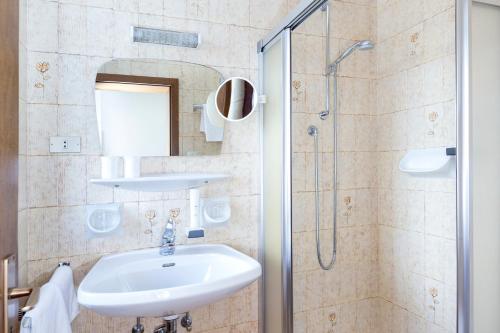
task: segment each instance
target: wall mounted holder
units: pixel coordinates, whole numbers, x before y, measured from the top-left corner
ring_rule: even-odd
[[[229,222],[231,216],[230,197],[203,199],[200,198],[200,193],[199,189],[190,189],[190,224],[188,228],[186,228],[186,236],[189,238],[198,238],[206,236],[204,227],[221,226]]]
[[[117,232],[121,224],[121,204],[117,203],[113,203],[107,204],[88,205],[86,210],[87,220],[87,231],[90,237],[99,237],[108,236]]]
[[[186,229],[186,234],[187,238],[199,238],[205,236],[204,230],[201,226],[200,213],[200,190],[196,188],[194,189],[190,189],[189,193],[190,215],[190,221],[189,228]]]
[[[202,200],[201,206],[202,216],[203,225],[208,226],[217,226],[226,224],[230,220],[231,216],[231,210],[230,201],[229,197],[223,197],[219,198],[211,198]]]
[[[401,160],[399,166],[400,171],[407,173],[413,176],[433,177],[436,178],[440,177],[449,178],[454,177],[456,168],[455,161],[456,151],[456,147],[445,148],[447,147],[438,147],[440,148],[416,149],[409,150]]]

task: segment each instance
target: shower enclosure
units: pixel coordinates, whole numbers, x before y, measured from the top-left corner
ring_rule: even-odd
[[[346,91],[362,92],[371,78],[370,54],[356,51],[372,49],[374,45],[370,40],[356,41],[354,37],[344,40],[334,37],[332,31],[337,25],[332,20],[330,4],[326,1],[303,1],[270,36],[259,43],[261,94],[268,96],[262,114],[262,155],[263,223],[262,260],[264,267],[262,314],[265,332],[302,332],[309,331],[326,332],[338,325],[357,325],[359,330],[375,327],[376,313],[375,295],[376,289],[376,221],[371,214],[369,201],[374,197],[370,169],[375,170],[370,155],[372,145],[370,109],[365,107],[373,97],[370,90],[350,106],[345,108],[339,103],[338,96],[346,97]],[[339,317],[349,317],[349,312],[361,314],[357,324],[345,319],[337,323]],[[354,197],[359,198],[361,206],[353,211]],[[350,132],[355,121],[360,130]]]
[[[260,332],[456,332],[456,292],[455,179],[414,179],[399,171],[399,162],[408,150],[455,146],[454,77],[444,70],[455,64],[450,50],[439,52],[432,50],[420,58],[419,34],[412,26],[402,33],[384,32],[402,27],[378,26],[382,21],[373,20],[373,15],[389,13],[385,20],[393,19],[395,9],[335,1],[303,0],[267,37],[258,43],[260,94],[266,97],[261,110],[262,194],[260,259],[263,265],[263,277],[260,290]],[[409,45],[398,48],[399,38],[408,38]],[[455,11],[453,7],[444,7],[446,16]],[[422,19],[423,25],[434,16]]]

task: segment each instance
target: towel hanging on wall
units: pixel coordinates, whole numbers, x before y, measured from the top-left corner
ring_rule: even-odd
[[[73,280],[73,272],[70,266],[63,266],[58,267],[52,276],[49,282],[55,284],[60,290],[63,298],[70,322],[73,321],[79,312],[79,306]]]
[[[79,307],[74,286],[72,269],[66,264],[62,263],[56,270],[49,281],[41,287],[35,304],[33,308],[25,313],[21,322],[21,333],[45,333],[50,332],[67,333],[71,333],[71,323],[79,313]]]
[[[39,298],[34,309],[27,312],[24,316],[21,323],[21,333],[45,333],[50,332],[67,333],[71,333],[71,323],[68,317],[68,313],[64,299],[60,290],[54,283],[48,282],[40,288]]]
[[[219,115],[216,109],[215,102],[215,92],[211,92],[207,99],[207,103],[203,105],[203,109],[201,110],[200,127],[201,132],[205,133],[207,143],[208,142],[222,142],[224,137],[224,120]]]

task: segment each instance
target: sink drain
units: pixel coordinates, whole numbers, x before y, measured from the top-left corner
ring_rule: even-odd
[[[161,266],[165,268],[167,267],[171,267],[175,266],[175,263],[166,263]]]

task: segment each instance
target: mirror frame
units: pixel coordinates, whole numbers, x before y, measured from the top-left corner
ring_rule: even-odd
[[[164,86],[170,88],[170,156],[179,156],[180,152],[179,143],[179,80],[176,78],[170,78],[128,75],[118,74],[97,73],[95,81],[97,83],[110,83],[133,84],[137,84],[157,86]]]

